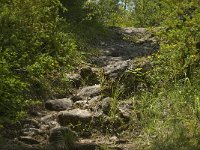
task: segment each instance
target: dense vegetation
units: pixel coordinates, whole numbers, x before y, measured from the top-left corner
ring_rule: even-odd
[[[144,136],[146,140],[144,141],[153,142],[150,148],[157,149],[199,149],[199,137],[200,133],[199,130],[200,124],[199,115],[200,111],[199,100],[199,80],[200,82],[199,73],[199,51],[200,33],[199,18],[200,16],[199,1],[192,0],[192,1],[187,0],[181,1],[166,0],[150,2],[152,1],[137,1],[138,7],[136,10],[136,26],[153,27],[158,26],[156,33],[158,37],[160,46],[160,50],[150,58],[153,64],[153,70],[147,73],[148,78],[151,83],[153,88],[148,92],[143,92],[140,96],[136,97],[141,101],[138,105],[138,111],[142,113],[143,122],[142,124],[145,128]]]
[[[35,100],[43,98],[45,92],[48,92],[48,80],[56,80],[54,76],[61,76],[62,72],[77,62],[72,61],[77,55],[77,44],[72,34],[65,32],[68,27],[68,23],[58,15],[61,11],[65,11],[60,3],[56,1],[36,1],[26,0],[22,1],[14,0],[12,1],[5,1],[0,4],[1,10],[0,15],[1,37],[0,46],[1,44],[1,76],[0,80],[1,84],[1,111],[0,113],[3,118],[1,118],[1,122],[7,120],[14,120],[19,118],[17,117],[22,117],[24,113],[24,109]]]
[[[94,2],[88,2],[84,0],[79,1],[57,0],[34,1],[30,0],[11,0],[9,1],[2,1],[0,5],[0,25],[1,29],[0,40],[0,58],[1,56],[0,79],[1,104],[0,112],[1,116],[0,123],[17,120],[25,115],[25,109],[33,103],[57,96],[58,97],[68,92],[67,84],[67,80],[64,76],[67,70],[71,69],[82,61],[82,56],[88,48],[88,44],[91,43],[91,38],[94,43],[95,34],[101,34],[104,32],[102,28],[103,23],[109,24],[115,20],[115,18],[109,19],[116,14],[118,9],[116,2],[109,1],[101,2],[99,6]]]
[[[72,0],[34,0],[2,0],[0,4],[0,108],[0,125],[18,120],[26,116],[26,110],[33,104],[40,103],[44,100],[55,97],[61,97],[69,92],[69,85],[67,80],[65,74],[87,58],[87,54],[92,51],[91,45],[95,44],[96,35],[106,36],[106,27],[111,26],[121,26],[147,27],[154,31],[160,45],[160,51],[149,58],[154,69],[144,74],[151,85],[149,89],[133,96],[138,102],[134,111],[140,112],[142,117],[138,122],[143,128],[142,136],[142,140],[155,149],[200,149],[200,86],[199,64],[200,58],[200,4],[199,0],[127,0],[120,1],[116,0]]]

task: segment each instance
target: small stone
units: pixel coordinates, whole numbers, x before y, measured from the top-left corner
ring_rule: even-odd
[[[62,99],[50,100],[46,101],[45,105],[46,109],[53,111],[60,111],[65,110],[71,108],[73,104],[72,100],[68,99],[69,98],[66,98]]]

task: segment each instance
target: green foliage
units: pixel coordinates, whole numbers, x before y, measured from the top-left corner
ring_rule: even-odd
[[[127,10],[128,4],[132,4],[130,2],[126,1],[126,4],[124,1],[123,3],[118,0],[99,0],[98,2],[95,0],[90,0],[92,1],[88,2],[86,6],[92,10],[90,14],[89,12],[88,18],[93,19],[107,26],[130,26],[132,25],[131,12],[132,11]]]
[[[161,22],[165,19],[167,15],[170,10],[168,6],[165,2],[165,0],[159,1],[161,0],[150,0],[152,1],[146,0],[134,0],[135,7],[133,13],[134,25],[136,26],[143,27],[156,26],[160,25]]]
[[[72,0],[74,1],[68,0],[60,0],[60,1],[67,11],[66,10],[63,14],[62,12],[62,16],[68,20],[70,20],[70,22],[79,23],[83,21],[84,21],[84,20],[87,16],[90,11],[89,9],[85,8],[85,4],[87,0]]]
[[[159,33],[160,45],[160,49],[158,53],[154,55],[153,62],[154,60],[154,67],[153,74],[155,74],[151,77],[163,84],[163,82],[167,82],[170,80],[172,81],[186,77],[191,77],[192,75],[193,69],[195,69],[199,62],[199,50],[197,46],[200,36],[200,25],[199,27],[200,22],[198,18],[200,17],[200,9],[197,8],[197,3],[193,2],[182,2],[172,6],[174,11],[170,14],[169,18],[164,21],[163,24],[164,28],[161,28]],[[181,18],[180,20],[179,15]]]
[[[0,112],[3,119],[1,117],[1,122],[7,120],[17,120],[19,116],[23,117],[23,112],[25,107],[32,103],[35,96],[34,92],[36,89],[40,91],[37,96],[42,98],[42,93],[49,81],[53,81],[56,77],[61,76],[63,72],[70,68],[80,60],[79,54],[76,52],[77,48],[76,41],[73,36],[69,31],[68,26],[69,23],[59,16],[59,13],[64,9],[59,1],[49,0],[42,1],[20,0],[12,0],[1,3],[0,8],[0,26],[1,30],[0,37],[0,61],[1,59],[0,68],[0,83],[1,99]],[[30,95],[31,92],[34,95]]]
[[[0,110],[0,125],[9,122],[16,121],[26,116],[26,110],[30,105],[38,103],[38,100],[44,100],[49,98],[66,96],[69,86],[65,73],[82,61],[84,55],[91,53],[88,43],[95,45],[97,41],[101,41],[100,37],[108,34],[107,30],[104,30],[103,25],[110,26],[129,26],[133,25],[141,27],[149,27],[162,26],[156,30],[159,39],[160,49],[151,59],[153,66],[153,70],[145,73],[139,68],[128,72],[123,77],[128,83],[120,78],[118,82],[108,80],[102,77],[102,90],[106,96],[112,96],[110,115],[111,128],[123,124],[118,118],[118,111],[117,109],[118,101],[123,95],[132,94],[141,82],[145,84],[143,90],[148,88],[149,80],[152,84],[152,88],[145,92],[141,90],[141,95],[134,96],[134,111],[136,116],[132,121],[143,129],[142,136],[151,149],[199,149],[200,126],[199,122],[200,118],[200,78],[199,74],[200,48],[200,4],[198,0],[121,0],[99,0],[98,2],[95,0],[34,0],[2,0],[0,4]],[[61,135],[67,139],[72,135],[66,134]]]
[[[160,150],[161,149],[174,149],[172,150],[181,149],[192,149],[196,150],[200,148],[199,145],[200,130],[199,117],[199,107],[200,109],[199,101],[200,103],[199,96],[200,98],[199,91],[200,93],[199,84],[200,80],[199,79],[199,74],[190,80],[188,78],[178,82],[170,86],[169,85],[153,92],[147,92],[142,94],[137,102],[137,106],[135,109],[135,111],[139,112],[141,116],[140,123],[144,128],[143,137],[146,144],[150,146],[150,149]]]
[[[0,109],[1,119],[0,123],[10,121],[15,121],[25,116],[26,109],[29,105],[37,103],[35,100],[45,100],[51,98],[58,97],[60,98],[69,93],[69,83],[65,76],[66,71],[71,69],[82,61],[84,57],[83,55],[88,55],[88,53],[92,53],[89,44],[96,44],[96,41],[99,41],[99,37],[107,35],[107,31],[102,28],[101,20],[97,8],[96,10],[97,5],[92,4],[85,0],[80,1],[78,0],[73,1],[65,0],[46,0],[42,1],[20,0],[11,0],[7,1],[2,1],[0,5],[0,78],[0,86],[1,102]],[[85,50],[80,52],[79,50]]]
[[[1,115],[0,120],[0,124],[5,121],[8,121],[18,119],[21,117],[24,112],[23,113],[23,108],[28,105],[28,101],[25,98],[26,95],[23,95],[27,85],[23,82],[20,82],[20,78],[18,76],[11,74],[11,72],[9,70],[9,66],[6,61],[5,59],[1,58],[2,61],[0,65],[0,90],[1,100],[0,102],[1,106],[0,113]]]
[[[142,135],[147,145],[149,145],[149,149],[162,150],[174,149],[174,150],[178,149],[182,150],[189,149],[199,149],[199,139],[200,135],[199,130],[200,126],[199,121],[199,96],[200,89],[199,84],[200,80],[199,71],[199,47],[198,45],[200,37],[200,25],[199,19],[200,15],[199,2],[195,0],[174,1],[172,0],[164,0],[159,3],[165,3],[167,7],[169,11],[166,11],[167,16],[164,16],[165,19],[158,22],[163,27],[157,28],[157,33],[160,46],[160,50],[152,56],[151,60],[153,64],[153,70],[147,73],[147,75],[152,84],[152,88],[149,92],[145,91],[139,96],[134,99],[138,99],[136,107],[134,111],[139,112],[141,117],[139,121],[144,128]],[[149,24],[146,26],[154,26],[154,24]],[[162,15],[162,10],[161,12],[158,16]],[[145,26],[144,23],[140,24]]]

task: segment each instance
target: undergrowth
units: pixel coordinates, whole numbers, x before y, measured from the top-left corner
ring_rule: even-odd
[[[200,149],[199,141],[200,135],[200,100],[199,102],[200,94],[200,86],[199,88],[200,80],[200,76],[198,75],[191,79],[186,78],[166,86],[156,89],[152,92],[145,92],[134,98],[138,100],[137,105],[137,109],[141,114],[141,122],[144,129],[142,135],[143,139],[150,149],[161,150],[166,150],[170,149],[175,150],[186,150],[191,149],[195,150]]]

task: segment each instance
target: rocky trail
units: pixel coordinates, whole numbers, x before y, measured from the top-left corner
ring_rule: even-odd
[[[146,88],[147,85],[142,81],[141,83],[131,71],[139,67],[144,72],[151,69],[151,63],[146,60],[145,58],[158,50],[159,47],[153,35],[149,33],[143,28],[114,28],[112,38],[107,41],[101,41],[98,47],[99,50],[98,55],[90,57],[88,63],[79,68],[76,73],[66,74],[67,78],[71,81],[73,88],[72,92],[73,94],[64,98],[45,101],[45,110],[34,108],[30,111],[31,118],[25,120],[10,128],[5,134],[11,135],[6,145],[3,146],[0,150],[85,150],[133,150],[137,148],[133,141],[134,135],[138,135],[137,126],[134,130],[129,128],[134,124],[132,117],[138,118],[137,114],[133,112],[134,102],[130,97],[137,89]]]

